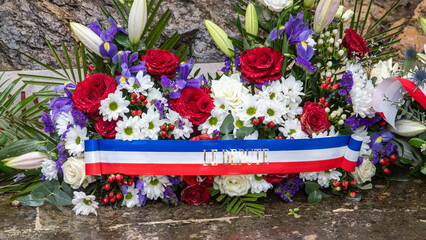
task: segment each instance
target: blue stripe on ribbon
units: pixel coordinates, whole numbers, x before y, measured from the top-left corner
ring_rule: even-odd
[[[348,147],[348,148],[354,151],[360,151],[362,143],[362,140],[357,140],[352,137],[351,138],[349,142]]]
[[[220,151],[223,149],[254,149],[267,148],[271,151],[282,151],[324,149],[346,146],[351,142],[350,148],[356,151],[360,150],[355,147],[360,143],[353,139],[350,141],[351,137],[350,135],[343,136],[311,139],[273,140],[216,140],[196,141],[180,140],[176,141],[158,140],[141,140],[127,141],[104,139],[85,140],[85,152],[96,151],[116,151],[139,152],[202,152],[203,150],[216,149]]]

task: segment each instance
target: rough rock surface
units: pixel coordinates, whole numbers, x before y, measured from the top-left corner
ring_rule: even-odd
[[[382,193],[386,183],[384,179],[377,179],[373,182],[374,188],[363,193],[363,199],[359,202],[350,201],[338,196],[334,196],[325,199],[319,204],[311,207],[307,203],[307,196],[301,191],[297,193],[293,203],[286,203],[272,193],[260,203],[265,205],[267,215],[264,219],[254,216],[245,217],[228,213],[213,200],[206,206],[193,206],[183,203],[176,207],[167,206],[160,202],[149,201],[145,207],[123,208],[119,210],[114,210],[101,204],[97,211],[99,216],[75,216],[71,206],[62,208],[62,212],[56,211],[47,205],[37,208],[22,206],[18,208],[9,205],[0,207],[0,239],[142,239],[200,239],[204,240],[213,239],[227,239],[231,240],[246,239],[298,239],[302,240],[339,239],[379,239],[418,240],[423,239],[426,231],[426,198],[425,186],[425,176],[417,180],[404,182],[391,180],[389,189]],[[288,215],[290,209],[299,208],[297,219],[292,215]],[[10,195],[0,195],[0,202],[7,200]]]
[[[112,1],[110,0],[0,0],[0,70],[41,69],[37,64],[30,61],[25,57],[17,53],[14,48],[43,60],[44,63],[57,68],[56,61],[48,49],[45,39],[49,40],[58,52],[62,52],[60,42],[64,41],[67,47],[71,48],[72,35],[69,25],[70,20],[88,25],[91,21],[104,19],[99,6],[104,5],[110,12],[114,12]],[[214,21],[233,37],[237,30],[230,24],[230,20],[234,20],[236,16],[231,7],[232,0],[175,0],[171,1],[164,1],[159,12],[162,13],[169,8],[172,13],[172,17],[161,39],[163,41],[177,30],[183,36],[178,44],[185,43],[190,47],[190,54],[199,62],[207,62],[222,61],[224,56],[213,42],[204,25],[204,20],[208,19]],[[399,14],[390,14],[377,30],[381,31],[386,29],[393,23],[401,19],[407,18],[404,27],[408,28],[399,36],[402,40],[400,44],[394,47],[403,49],[414,41],[423,41],[421,29],[417,20],[418,16],[424,16],[426,0],[402,0],[400,4],[395,11]],[[370,19],[377,20],[395,1],[391,0],[374,2]],[[344,1],[345,6],[353,6],[355,1]],[[418,50],[423,50],[423,42],[417,44]],[[367,23],[367,27],[371,25],[371,20]]]

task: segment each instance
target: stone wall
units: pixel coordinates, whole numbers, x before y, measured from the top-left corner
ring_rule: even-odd
[[[14,48],[43,60],[46,64],[56,67],[56,62],[45,43],[45,39],[49,40],[57,51],[61,52],[60,42],[64,41],[70,50],[72,37],[69,25],[70,20],[87,25],[92,21],[104,19],[98,5],[104,5],[109,11],[114,12],[113,6],[110,0],[0,0],[0,70],[41,69],[38,65],[30,61],[25,57],[17,53]],[[170,9],[172,13],[172,18],[161,39],[163,41],[177,30],[182,36],[180,43],[186,43],[190,48],[190,54],[199,62],[208,62],[221,61],[224,56],[213,42],[204,26],[203,20],[208,19],[213,21],[230,33],[235,32],[235,28],[229,22],[236,17],[231,8],[231,3],[236,0],[171,0],[163,2],[160,12]],[[424,38],[421,34],[421,29],[415,18],[416,14],[425,16],[426,6],[426,0],[402,0],[396,12],[389,17],[383,24],[382,29],[386,28],[398,21],[405,24],[404,34],[401,38],[405,39],[403,45],[397,46],[402,48],[417,41],[418,48],[423,48]],[[393,1],[376,1],[378,5],[374,5],[374,13],[370,15],[373,20],[377,19],[384,10],[390,6]],[[355,1],[347,1],[343,3],[350,7]]]

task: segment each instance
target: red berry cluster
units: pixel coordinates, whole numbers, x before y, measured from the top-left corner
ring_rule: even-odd
[[[321,84],[321,88],[325,89],[330,90],[333,88],[335,90],[337,90],[339,88],[339,84],[336,83],[332,85],[331,81],[331,77],[326,77],[326,81],[323,81]]]
[[[273,122],[271,122],[264,124],[265,117],[264,116],[260,116],[262,117],[252,119],[252,123],[256,126],[254,127],[260,131],[263,131],[267,133],[269,133],[274,132],[277,128],[276,124]],[[277,136],[274,138],[279,139],[283,139],[282,136]]]
[[[397,156],[396,154],[392,154],[390,157],[388,156],[385,157],[380,159],[379,162],[382,166],[383,173],[386,175],[388,175],[390,173],[390,169],[388,168],[391,164],[397,160]]]
[[[159,134],[159,136],[160,138],[166,140],[164,139],[170,140],[172,139],[171,132],[175,129],[175,125],[171,124],[166,124],[166,123],[161,126],[161,130]]]
[[[133,93],[130,100],[131,104],[134,104],[146,106],[148,103],[146,99],[145,101],[145,96],[141,94],[139,97],[137,93]],[[142,115],[142,109],[139,107],[138,106],[139,109],[131,111],[131,115],[134,116],[138,115],[138,116]]]
[[[358,182],[354,180],[353,180],[350,182],[346,180],[340,180],[342,181],[335,180],[331,185],[333,192],[342,192],[344,196],[345,195],[349,197],[354,198],[357,196],[355,189],[359,189],[357,188]]]
[[[119,201],[123,198],[123,194],[122,193],[121,188],[124,184],[129,186],[133,185],[135,176],[134,175],[126,176],[119,174],[113,175],[115,174],[111,174],[105,183],[103,188],[106,192],[103,199],[103,203],[106,204],[111,203],[111,204],[117,201]]]
[[[329,106],[329,102],[327,101],[326,100],[324,97],[322,97],[319,99],[320,103],[324,106],[322,107],[328,107]]]

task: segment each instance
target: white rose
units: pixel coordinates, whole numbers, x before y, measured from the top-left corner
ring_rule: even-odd
[[[361,184],[367,181],[371,181],[371,178],[375,175],[376,169],[376,168],[368,158],[364,158],[363,162],[360,166],[356,167],[355,171],[349,173],[357,182]]]
[[[232,197],[235,196],[242,196],[248,193],[248,192],[250,188],[250,183],[249,179],[247,175],[222,175],[220,176],[215,176],[214,181],[214,188],[218,190],[220,190],[221,194],[226,194]]]
[[[228,102],[230,107],[234,110],[240,108],[243,104],[242,97],[248,94],[249,90],[243,86],[243,85],[240,81],[235,78],[239,78],[233,75],[230,77],[224,75],[217,81],[213,81],[212,84],[212,88],[211,88],[215,98],[217,99],[219,98],[224,99]]]
[[[283,9],[293,5],[293,0],[264,0],[265,5],[272,11],[277,12],[281,12]]]
[[[343,14],[342,19],[344,22],[345,22],[351,19],[354,14],[354,11],[350,9],[348,10]]]
[[[69,184],[74,189],[75,189],[79,188],[85,179],[86,178],[85,171],[85,163],[83,158],[73,157],[71,157],[67,159],[67,160],[62,166],[62,168],[64,176],[64,181]]]

